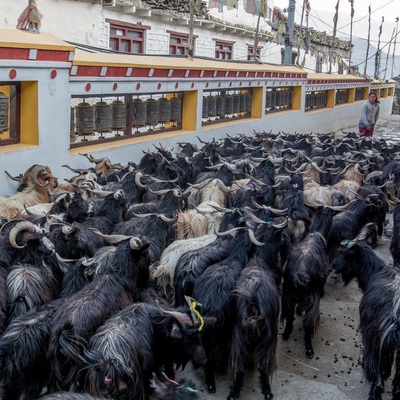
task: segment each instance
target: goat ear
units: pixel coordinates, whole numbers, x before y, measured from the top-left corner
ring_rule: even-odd
[[[205,330],[214,328],[215,325],[217,321],[217,318],[215,317],[204,317],[204,326]]]
[[[177,339],[181,339],[183,336],[180,328],[177,323],[174,322],[171,327],[171,329],[169,333],[170,335],[170,337]]]

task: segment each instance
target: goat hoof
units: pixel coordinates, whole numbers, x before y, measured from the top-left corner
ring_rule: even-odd
[[[314,354],[313,350],[306,350],[306,357],[310,359],[312,359],[314,355]]]
[[[264,398],[266,400],[274,399],[273,398],[273,394],[271,393],[269,393],[265,395]]]
[[[214,386],[208,386],[207,389],[209,393],[214,394],[216,393],[216,387]]]

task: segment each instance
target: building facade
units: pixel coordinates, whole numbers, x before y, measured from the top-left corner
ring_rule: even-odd
[[[185,54],[189,45],[190,34],[193,33],[193,52],[195,56],[221,59],[248,60],[255,57],[262,62],[282,65],[286,39],[292,44],[292,63],[300,65],[308,71],[339,73],[346,72],[343,61],[348,57],[350,48],[348,43],[330,37],[325,34],[303,28],[300,35],[300,27],[296,25],[293,32],[287,31],[287,16],[281,10],[274,8],[273,1],[268,1],[263,15],[259,18],[261,2],[256,0],[237,1],[233,0],[209,0],[203,1],[200,9],[195,11],[192,25],[190,22],[189,1],[147,0],[37,0],[38,7],[43,15],[41,30],[55,35],[66,41],[77,45],[137,54]],[[27,4],[27,0],[0,1],[0,28],[14,29],[20,14]]]

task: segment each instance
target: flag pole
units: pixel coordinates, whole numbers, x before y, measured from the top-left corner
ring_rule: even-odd
[[[193,25],[194,13],[194,9],[192,0],[190,0],[189,3],[189,8],[190,14],[189,21],[189,25],[188,52],[187,58],[191,60],[193,60]]]
[[[292,50],[293,46],[292,35],[294,31],[294,27],[295,7],[296,5],[295,0],[289,0],[288,17],[288,21],[287,28],[285,34],[285,41],[284,64],[287,65],[292,65]]]
[[[337,3],[335,9],[336,9],[334,19],[334,27],[333,32],[332,43],[330,47],[330,51],[329,70],[329,74],[333,73],[332,72],[332,57],[333,59],[332,49],[334,45],[334,41],[336,37],[336,33],[337,27],[338,17],[340,0],[337,0]]]
[[[392,41],[394,40],[395,34],[395,26],[393,29],[391,38],[389,43],[389,47],[387,53],[384,74],[384,79],[386,79],[386,75],[388,68],[389,55],[390,53]]]
[[[255,60],[257,52],[258,42],[259,32],[259,28],[261,16],[261,9],[258,14],[258,16],[256,28],[254,42],[253,50],[252,55],[252,59]]]
[[[384,20],[384,16],[382,16],[381,24],[379,29],[379,33],[378,40],[377,50],[375,54],[375,69],[374,78],[377,79],[379,78],[380,70],[379,72],[380,66],[380,52],[381,54],[380,47],[380,40],[382,31],[382,27]]]
[[[297,59],[296,63],[299,64],[300,54],[300,42],[302,37],[302,33],[303,21],[305,9],[305,0],[303,0],[302,12],[301,15],[300,28],[300,32],[298,46],[298,50]]]
[[[351,15],[350,34],[350,44],[349,63],[349,73],[351,73],[351,65],[352,51],[353,43],[352,45],[353,30],[353,26],[354,8],[354,0],[350,0],[351,6]]]
[[[396,43],[398,32],[398,27],[399,17],[396,17],[396,33],[394,39],[394,45],[392,61],[391,73],[391,77],[393,78],[394,70],[394,64],[396,48]]]
[[[368,30],[367,47],[366,56],[364,68],[364,75],[366,75],[367,66],[369,53],[370,41],[371,20],[371,6],[370,4],[368,9],[369,11],[369,17],[368,22],[369,22],[368,26]]]

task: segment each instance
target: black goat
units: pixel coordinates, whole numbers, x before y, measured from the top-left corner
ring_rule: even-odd
[[[281,274],[279,256],[281,233],[272,224],[260,226],[261,233],[264,244],[248,262],[237,281],[234,290],[236,307],[234,326],[232,336],[229,367],[233,382],[228,398],[228,400],[238,399],[242,388],[245,374],[251,365],[250,359],[254,358],[258,365],[261,390],[266,400],[273,397],[269,378],[274,374],[276,367],[276,351],[278,339],[278,324],[280,307],[279,300],[279,286]]]
[[[393,213],[393,232],[390,245],[390,252],[392,256],[394,265],[399,265],[400,261],[400,205],[398,205],[394,208]]]
[[[92,394],[106,397],[110,396],[115,399],[133,399],[144,400],[149,394],[151,374],[172,361],[170,347],[176,350],[177,342],[183,345],[192,347],[191,355],[195,365],[204,363],[205,357],[202,347],[192,341],[192,332],[198,331],[199,325],[194,325],[188,315],[177,312],[166,311],[144,303],[135,303],[121,311],[101,326],[91,338],[85,356],[86,361],[84,385],[85,391]]]
[[[202,313],[206,316],[211,316],[216,318],[217,322],[214,328],[208,331],[204,336],[204,345],[207,356],[207,362],[205,366],[205,379],[208,391],[211,393],[216,393],[215,374],[216,369],[221,369],[226,368],[225,362],[230,348],[231,336],[234,321],[235,305],[234,295],[232,291],[241,272],[253,251],[253,245],[247,231],[239,232],[231,239],[228,257],[217,263],[211,265],[196,279],[193,289],[193,296],[202,306]]]
[[[400,356],[398,350],[400,349],[398,331],[398,310],[400,295],[400,270],[387,265],[365,242],[356,240],[346,240],[341,243],[338,253],[332,263],[333,270],[341,275],[346,286],[355,277],[363,294],[359,307],[360,315],[360,323],[359,328],[362,336],[363,346],[363,368],[365,376],[370,385],[369,400],[381,400],[384,389],[384,384],[391,374],[393,362],[396,354],[396,368],[393,380],[392,399],[400,399]]]
[[[65,300],[58,299],[35,310],[31,310],[20,316],[14,318],[9,324],[0,339],[0,373],[3,386],[3,398],[8,400],[17,399],[34,399],[39,396],[45,386],[47,385],[50,373],[50,363],[46,356],[53,316],[59,306],[61,306]]]
[[[137,297],[137,281],[142,268],[148,269],[148,258],[145,252],[149,245],[146,238],[133,237],[128,240],[123,240],[118,246],[114,254],[109,270],[95,277],[91,283],[69,298],[68,304],[56,312],[50,338],[48,354],[52,364],[52,378],[51,391],[68,390],[76,379],[84,348],[85,342],[106,319],[135,301]]]
[[[8,272],[6,279],[6,287],[7,314],[9,319],[53,300],[58,297],[61,289],[61,284],[63,273],[54,254],[54,246],[46,237],[47,233],[42,229],[28,221],[20,221],[5,228],[4,231],[8,233],[7,237],[8,241],[3,248],[1,252],[9,254],[10,258]]]
[[[284,340],[288,339],[292,333],[296,304],[298,313],[304,314],[303,321],[304,335],[306,354],[307,358],[312,358],[314,354],[312,343],[312,339],[319,321],[319,310],[320,300],[324,294],[324,286],[329,274],[329,265],[327,253],[327,245],[326,240],[331,225],[333,214],[332,208],[324,207],[316,211],[310,228],[310,232],[306,238],[296,246],[291,251],[284,267],[282,297],[282,310],[281,319],[286,322],[285,328],[282,335]]]

